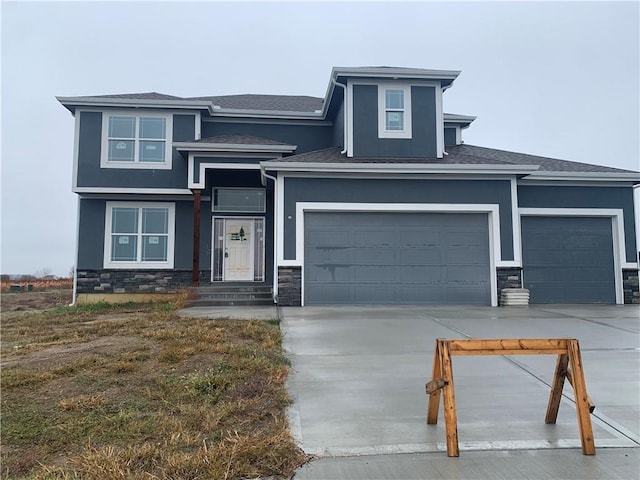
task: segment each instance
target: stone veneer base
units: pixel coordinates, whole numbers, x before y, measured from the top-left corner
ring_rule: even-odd
[[[192,286],[192,274],[190,270],[99,270],[77,269],[77,294],[157,294],[176,293]],[[210,271],[203,269],[200,273],[200,284],[210,283]]]

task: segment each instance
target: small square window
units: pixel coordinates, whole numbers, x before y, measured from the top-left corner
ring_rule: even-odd
[[[386,129],[392,131],[402,131],[404,128],[404,112],[392,111],[386,111]]]

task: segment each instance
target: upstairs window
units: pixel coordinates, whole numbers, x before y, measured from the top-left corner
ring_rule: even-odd
[[[404,131],[404,117],[405,113],[404,108],[404,91],[396,89],[385,89],[385,129],[389,131]]]
[[[411,93],[410,86],[396,85],[380,85],[378,98],[379,126],[379,138],[411,138]]]
[[[168,134],[171,130],[171,117],[166,115],[143,115],[111,114],[105,116],[103,128],[103,149],[101,166],[109,168],[170,168],[170,159],[171,147],[169,141]]]

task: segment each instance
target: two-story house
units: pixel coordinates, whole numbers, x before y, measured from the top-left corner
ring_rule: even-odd
[[[531,303],[630,303],[638,300],[638,264],[632,187],[640,182],[638,172],[466,145],[461,137],[476,117],[443,113],[443,96],[461,72],[391,67],[333,68],[325,96],[237,95],[186,98],[154,93],[57,98],[75,117],[73,190],[78,196],[77,293],[83,302],[108,294],[163,293],[194,285],[236,285],[268,287],[274,302],[283,305],[382,303],[389,304],[498,304],[502,287],[529,288]]]

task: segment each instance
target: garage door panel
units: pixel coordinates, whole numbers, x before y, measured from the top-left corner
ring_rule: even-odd
[[[488,223],[487,214],[382,213],[325,212],[305,214],[305,304],[334,303],[457,303],[490,304],[490,284]],[[334,233],[340,236],[342,242],[349,237],[349,244],[340,243],[341,249],[335,249],[335,243],[331,237]],[[340,266],[332,265],[333,259],[340,259]]]
[[[398,252],[396,260],[397,265],[407,266],[424,265],[426,266],[431,265],[440,265],[443,260],[441,249],[430,246],[421,248],[417,247],[411,248],[401,248]]]
[[[485,257],[480,254],[482,249],[472,246],[466,247],[460,246],[448,247],[446,250],[446,255],[445,262],[451,265],[484,265],[485,261]]]
[[[397,293],[394,288],[391,288],[387,285],[376,284],[374,285],[369,285],[365,288],[355,286],[351,287],[352,289],[353,300],[348,303],[392,303],[396,297]]]
[[[352,242],[350,233],[335,229],[318,229],[316,228],[312,230],[313,234],[309,236],[309,241],[311,245],[321,245],[325,247],[342,247],[351,245]]]
[[[482,266],[467,265],[469,266],[451,266],[447,268],[447,281],[452,282],[468,284],[484,284],[485,281],[486,269]]]
[[[381,247],[371,248],[373,247],[363,247],[352,251],[352,259],[355,264],[374,265],[393,265],[395,261],[394,251],[388,247],[385,248]]]
[[[323,284],[314,286],[314,288],[305,292],[306,301],[310,304],[315,304],[324,301],[324,299],[329,298],[334,299],[334,303],[341,304],[347,304],[352,302],[352,295],[349,288],[346,288],[342,285]]]
[[[370,247],[376,247],[380,246],[387,247],[394,243],[394,232],[368,229],[358,229],[354,231],[354,240],[356,244],[365,248]]]
[[[306,271],[309,281],[316,282],[349,282],[350,278],[350,272],[351,266],[348,264],[337,264],[325,263],[323,264],[313,265]]]
[[[612,227],[611,219],[606,217],[554,217],[533,216],[522,218],[523,274],[523,285],[530,290],[530,303],[615,303],[615,280]]]
[[[354,275],[349,279],[356,283],[366,283],[370,284],[385,283],[394,278],[395,276],[395,266],[391,265],[383,266],[362,266],[354,265],[350,267]]]
[[[428,266],[423,265],[419,266],[401,266],[397,267],[397,275],[396,279],[398,283],[405,284],[412,284],[410,283],[420,284],[423,289],[427,286],[431,287],[438,284],[442,283],[445,277],[443,273],[443,268],[439,265]]]
[[[410,247],[439,246],[441,242],[440,237],[440,231],[436,229],[432,228],[412,227],[412,231],[406,229],[401,232],[398,232],[396,242],[399,246]]]

